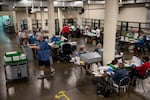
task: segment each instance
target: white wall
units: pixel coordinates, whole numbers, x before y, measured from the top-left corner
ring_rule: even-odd
[[[99,19],[104,19],[104,5],[85,5],[84,8],[85,9],[83,14],[79,15],[79,10],[72,10],[66,11],[66,10],[62,12],[62,19],[65,18],[78,18],[78,23],[81,24],[82,22],[82,18]],[[147,10],[148,9],[143,6],[144,7],[133,6],[135,7],[131,6],[124,6],[120,8],[119,7],[119,12],[118,21],[125,21],[142,22],[146,22]],[[17,18],[15,19],[17,19],[17,23],[20,23],[21,18],[22,19],[26,19],[26,13],[24,12],[17,12],[16,14]],[[32,14],[32,19],[41,19],[41,13],[37,13],[36,15]],[[42,19],[46,20],[47,18],[48,20],[48,13],[46,12],[45,11],[42,17]],[[58,14],[56,11],[54,16],[56,20],[57,17],[58,19]],[[44,28],[45,29],[47,29],[46,25]]]
[[[48,26],[45,26],[45,23],[46,21],[45,20],[48,20],[48,12],[44,12],[42,13],[42,11],[35,14],[37,20],[43,20],[44,24],[42,24],[42,28],[43,28],[43,30],[47,30]],[[55,17],[55,20],[57,18],[58,15],[57,15],[57,12],[56,11],[54,17]],[[42,15],[43,14],[43,15]]]
[[[117,20],[122,21],[127,21],[142,22],[146,22],[147,10],[147,8],[143,7],[131,7],[129,8],[120,8],[119,14],[118,18],[120,18]]]
[[[0,11],[0,15],[2,16],[3,15],[9,15],[13,16],[13,12],[11,11]]]
[[[42,18],[42,16],[40,12],[36,13],[36,18],[37,20],[41,20]]]
[[[124,6],[119,8],[118,22],[119,21],[124,21],[139,22],[146,22],[147,12],[147,7],[146,9],[144,5],[143,7],[141,6],[137,6],[131,5],[129,6]],[[102,19],[103,21],[104,17],[104,5],[87,5],[85,6],[84,7],[85,11],[84,12],[81,16],[81,18],[97,19]],[[138,24],[135,24],[133,23],[128,26],[133,26],[138,27]],[[142,26],[142,27],[146,27],[144,26],[146,25]]]
[[[81,14],[82,18],[86,18],[97,19],[104,19],[104,5],[87,5],[83,8],[85,9],[83,14],[82,15]]]
[[[143,7],[123,7],[119,8],[119,12],[118,21],[126,21],[141,22],[146,22],[147,8],[146,9],[143,5]],[[83,19],[84,18],[97,19],[104,19],[104,5],[87,5],[83,8],[85,8],[85,12],[81,15]]]
[[[20,24],[22,19],[23,20],[28,20],[26,19],[27,17],[27,16],[25,12],[19,12],[21,11],[17,12],[16,13],[16,21],[18,29],[19,30],[21,30]]]

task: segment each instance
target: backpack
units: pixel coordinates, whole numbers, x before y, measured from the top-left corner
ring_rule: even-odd
[[[105,97],[109,97],[110,93],[110,89],[106,88],[108,87],[104,85],[105,84],[99,83],[97,86],[97,90],[96,91],[97,95],[103,95]]]

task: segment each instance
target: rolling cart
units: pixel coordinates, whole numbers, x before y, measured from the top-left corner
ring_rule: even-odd
[[[25,54],[23,54],[19,52],[15,51],[16,52],[9,52],[5,53],[4,59],[5,61],[4,66],[4,70],[6,82],[7,82],[19,79],[26,78],[28,79],[29,75],[28,63],[28,59],[27,61]]]
[[[8,63],[4,65],[4,69],[6,82],[7,82],[19,79],[27,78],[28,79],[29,78],[29,74],[28,65],[27,61],[20,61],[22,62],[18,62]]]

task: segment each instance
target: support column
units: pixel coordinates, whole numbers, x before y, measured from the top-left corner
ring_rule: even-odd
[[[118,9],[119,3],[118,5],[118,0],[106,0],[105,6],[105,10],[104,23],[104,45],[103,60],[103,65],[106,65],[108,61],[110,61],[114,59],[115,55],[115,47],[116,33],[117,27],[118,13]]]
[[[32,32],[32,19],[29,15],[27,18],[27,21],[28,25],[27,23],[28,27],[28,30],[31,30]]]
[[[62,12],[60,8],[58,8],[58,15],[59,25],[60,33],[61,31],[63,26],[62,19]]]
[[[26,7],[26,11],[27,19],[27,29],[32,31],[32,20],[31,16],[30,16],[28,11],[28,7]]]
[[[15,32],[18,32],[18,30],[16,18],[16,13],[17,12],[13,11],[13,16],[14,26]]]
[[[55,21],[54,8],[54,3],[53,5],[54,0],[48,0],[48,25],[49,37],[52,37],[53,34],[55,34]]]
[[[81,26],[82,24],[81,14],[78,14],[77,20],[77,24]]]
[[[44,9],[41,8],[41,18],[42,26],[42,30],[47,30],[45,28],[45,24],[46,22],[44,16],[45,12],[44,14]]]

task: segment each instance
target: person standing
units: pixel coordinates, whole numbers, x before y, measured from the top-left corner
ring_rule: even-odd
[[[80,30],[80,26],[78,25],[75,31],[76,34],[76,38],[80,38],[81,34]]]
[[[68,35],[70,31],[69,26],[65,24],[64,23],[62,30],[62,35],[66,38],[68,39]]]
[[[38,39],[39,42],[38,45],[31,45],[30,48],[37,49],[37,56],[39,64],[40,70],[40,75],[39,79],[43,79],[45,77],[44,74],[44,70],[46,66],[46,68],[50,67],[50,59],[51,57],[48,43],[45,41],[42,35],[39,35],[37,39]],[[51,71],[52,73],[52,70]]]

